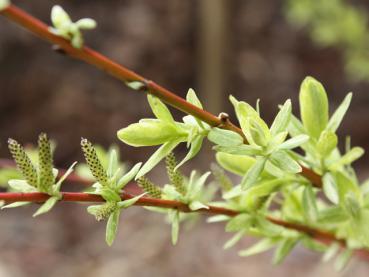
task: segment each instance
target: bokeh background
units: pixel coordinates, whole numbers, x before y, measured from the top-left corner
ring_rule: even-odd
[[[306,75],[314,76],[324,84],[329,95],[332,112],[350,90],[354,92],[352,105],[339,131],[340,136],[352,135],[352,144],[369,149],[368,121],[369,115],[369,36],[368,25],[369,1],[261,0],[136,0],[26,1],[12,1],[49,24],[50,8],[55,4],[61,4],[74,19],[91,17],[98,21],[98,29],[84,34],[87,44],[122,64],[183,96],[190,87],[194,88],[209,110],[214,113],[227,112],[235,118],[227,99],[229,94],[253,104],[260,98],[262,115],[270,123],[278,109],[277,105],[289,98],[293,101],[295,114],[299,114],[298,97],[299,85]],[[222,245],[230,235],[224,233],[222,224],[198,224],[191,231],[182,230],[178,247],[170,246],[170,230],[161,217],[138,208],[129,209],[123,213],[118,237],[112,249],[106,246],[104,240],[104,225],[85,213],[85,206],[62,203],[49,214],[36,219],[31,218],[32,209],[18,209],[1,212],[0,225],[0,276],[235,276],[244,275],[263,276],[270,274],[276,276],[321,276],[369,275],[369,264],[354,259],[344,273],[335,273],[331,264],[321,264],[319,255],[297,248],[280,267],[271,266],[269,253],[245,259],[237,256],[238,251],[254,241],[246,238],[232,250],[222,251]],[[49,45],[4,18],[0,18],[0,158],[9,158],[6,143],[8,136],[23,142],[35,142],[39,133],[44,131],[57,142],[55,163],[59,167],[65,167],[75,160],[82,160],[79,144],[81,135],[106,147],[113,143],[119,145],[123,159],[131,164],[147,159],[154,148],[133,148],[120,144],[116,137],[117,130],[141,118],[151,116],[145,94],[138,92],[132,92],[120,82],[85,64],[54,52]],[[204,151],[184,168],[185,173],[192,168],[207,170],[213,158],[208,145]],[[368,154],[355,164],[361,180],[369,175]],[[159,165],[152,177],[159,182],[166,182],[163,169]],[[178,119],[183,115],[178,112],[172,111]]]

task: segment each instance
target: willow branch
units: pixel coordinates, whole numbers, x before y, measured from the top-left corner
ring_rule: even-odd
[[[178,210],[185,213],[196,212],[205,213],[215,215],[224,215],[232,217],[240,214],[240,212],[225,208],[213,206],[208,206],[208,209],[203,208],[195,211],[192,211],[187,204],[178,201],[158,199],[147,197],[142,197],[133,205],[138,206],[144,206],[165,208]],[[345,240],[336,238],[333,234],[296,223],[287,222],[268,215],[266,218],[271,222],[282,227],[303,233],[320,242],[328,245],[333,242],[338,242],[344,248],[346,244]],[[9,192],[7,193],[0,193],[0,199],[8,203],[23,201],[40,203],[45,201],[50,197],[48,194],[36,192],[30,193]],[[62,192],[62,197],[60,201],[71,202],[105,202],[102,196],[78,192]],[[354,252],[359,256],[369,261],[369,252],[363,248]],[[124,192],[120,195],[122,200],[127,200],[137,196]]]
[[[71,46],[70,42],[61,37],[55,35],[50,32],[47,25],[14,5],[10,5],[0,13],[9,19],[17,23],[41,38],[55,45],[58,45],[65,53],[74,58],[81,60],[98,68],[106,72],[116,78],[124,82],[139,81],[146,85],[144,91],[156,96],[164,102],[171,106],[188,114],[192,115],[214,127],[219,127],[237,132],[244,138],[245,143],[247,143],[246,138],[241,129],[236,126],[227,119],[224,120],[212,114],[193,105],[169,90],[120,65],[101,54],[85,46],[81,49],[77,49]],[[320,176],[310,169],[303,167],[301,174],[312,182],[316,187],[322,187],[322,181]]]
[[[182,212],[188,213],[193,212],[199,212],[217,215],[235,216],[241,213],[240,212],[225,208],[213,206],[208,206],[208,209],[205,208],[194,211],[191,210],[187,204],[178,201],[159,199],[147,197],[142,197],[133,205],[142,206],[148,206],[164,208],[176,209]],[[284,227],[290,229],[305,233],[320,241],[327,243],[334,241],[339,241],[342,245],[345,241],[337,239],[334,235],[302,225],[287,222],[270,216],[266,218],[273,223]],[[8,203],[23,201],[34,202],[45,202],[50,197],[48,194],[36,192],[29,193],[11,192],[0,193],[0,199]],[[79,192],[62,192],[62,196],[61,201],[74,202],[106,202],[101,196],[97,195]],[[127,200],[137,196],[124,192],[120,195],[122,200]]]

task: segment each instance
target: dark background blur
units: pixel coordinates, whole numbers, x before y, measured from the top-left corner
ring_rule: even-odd
[[[342,136],[352,135],[352,143],[368,149],[369,143],[368,121],[369,111],[369,82],[350,81],[345,74],[342,56],[338,48],[321,48],[315,45],[305,30],[295,28],[285,19],[283,1],[255,0],[194,0],[50,1],[12,1],[48,24],[51,6],[61,4],[74,20],[84,17],[93,17],[98,23],[98,29],[85,33],[86,43],[116,61],[183,96],[192,86],[212,113],[229,112],[234,117],[227,99],[229,93],[252,104],[260,97],[262,114],[269,123],[277,111],[277,105],[289,98],[293,101],[295,114],[298,114],[298,86],[306,75],[312,75],[323,83],[328,93],[332,112],[350,90],[354,92],[353,103],[338,133]],[[271,273],[276,276],[292,275],[313,276],[324,274],[336,276],[331,265],[321,265],[318,256],[298,248],[280,268],[270,265],[270,254],[245,259],[237,257],[237,250],[222,251],[222,245],[228,236],[221,225],[197,225],[193,231],[182,233],[178,247],[170,247],[169,226],[162,223],[162,218],[134,208],[124,212],[117,241],[110,250],[104,243],[104,226],[85,214],[84,207],[66,204],[58,206],[52,213],[34,220],[30,216],[30,209],[19,209],[1,214],[0,233],[0,276],[232,276],[243,273],[261,276]],[[79,145],[81,135],[106,147],[113,143],[119,144],[123,159],[132,163],[145,160],[154,148],[133,148],[120,144],[116,137],[117,130],[151,114],[144,94],[131,91],[118,81],[90,66],[52,51],[51,46],[4,19],[0,19],[0,157],[9,158],[6,143],[8,136],[24,142],[35,142],[39,133],[44,131],[57,141],[56,164],[60,167],[65,167],[75,160],[81,160]],[[186,167],[207,169],[212,157],[207,149]],[[365,277],[369,266],[355,260],[347,271]],[[361,178],[365,178],[368,155],[356,163]],[[367,1],[350,1],[368,14],[369,6]],[[158,168],[155,174],[160,177],[162,171]],[[173,111],[178,119],[183,115]],[[242,246],[250,244],[246,238]]]

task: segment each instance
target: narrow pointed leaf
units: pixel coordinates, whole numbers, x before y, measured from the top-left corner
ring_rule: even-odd
[[[149,159],[141,168],[137,174],[135,178],[136,179],[137,179],[145,175],[154,167],[164,158],[181,142],[183,141],[182,139],[178,139],[176,140],[170,141],[165,143],[158,149],[157,149]]]
[[[239,134],[232,131],[222,129],[218,128],[212,128],[209,133],[208,135],[208,139],[215,144],[222,146],[235,146],[243,144],[243,138]]]
[[[112,213],[109,217],[106,227],[106,243],[110,246],[112,245],[115,239],[117,233],[119,222],[120,210],[118,209]]]
[[[317,202],[316,197],[311,186],[309,185],[308,185],[304,188],[303,195],[303,199],[302,203],[303,205],[305,216],[309,222],[315,222],[317,219],[318,215],[318,211],[316,203]]]
[[[241,182],[241,188],[244,190],[249,188],[256,182],[264,168],[267,158],[263,157],[259,157],[258,159],[257,157],[255,164],[249,169],[244,177]]]
[[[53,196],[55,197],[50,197],[33,215],[33,217],[35,217],[48,212],[52,209],[59,199],[59,197],[57,197]]]
[[[330,119],[327,126],[327,129],[333,131],[331,132],[335,132],[338,128],[341,123],[343,118],[347,111],[350,105],[352,97],[352,93],[349,93],[334,113]]]
[[[278,146],[278,149],[292,149],[298,147],[303,144],[307,142],[309,140],[309,136],[307,135],[298,135],[292,138],[287,140]]]
[[[239,252],[239,255],[243,257],[251,256],[257,254],[267,251],[273,247],[274,247],[278,240],[274,238],[266,238],[261,240],[247,249],[243,250]]]
[[[144,194],[141,194],[130,199],[122,201],[118,203],[118,206],[123,209],[127,208],[133,205],[142,197],[147,193],[142,193]]]
[[[204,137],[200,135],[196,137],[191,144],[189,152],[187,154],[183,160],[176,166],[174,170],[176,170],[185,163],[191,159],[196,156],[201,149],[202,144],[203,140]]]
[[[238,232],[233,236],[224,244],[223,249],[228,249],[232,247],[244,236],[245,232],[244,231],[240,231]]]
[[[284,104],[274,120],[270,129],[272,135],[275,135],[281,132],[286,130],[290,120],[291,112],[291,101],[289,100],[287,100]]]
[[[165,122],[169,123],[174,124],[174,120],[169,110],[165,104],[156,97],[152,95],[148,94],[148,101],[151,108],[155,116],[159,119]]]
[[[302,168],[301,167],[293,158],[288,155],[286,151],[281,150],[273,153],[270,157],[269,161],[279,168],[283,171],[290,173],[297,173],[301,172]]]
[[[273,259],[273,264],[280,264],[285,258],[292,250],[297,243],[299,241],[295,238],[286,238],[282,240],[275,251]]]
[[[132,168],[128,173],[124,174],[117,183],[117,187],[116,187],[118,190],[124,188],[124,186],[128,184],[137,174],[142,164],[141,162],[136,164],[132,167]]]

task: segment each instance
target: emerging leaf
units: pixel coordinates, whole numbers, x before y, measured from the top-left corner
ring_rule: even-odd
[[[106,243],[110,246],[112,245],[115,239],[117,233],[119,221],[120,211],[121,210],[117,209],[110,215],[106,226]]]
[[[148,95],[148,101],[153,112],[156,117],[162,121],[170,124],[174,124],[175,123],[173,118],[169,110],[166,105],[162,102],[156,97],[149,94]]]
[[[309,135],[313,138],[318,139],[321,133],[327,125],[328,121],[328,100],[327,95],[323,86],[318,81],[311,77],[307,77],[301,84],[300,93],[300,102],[301,118],[304,125]]]
[[[117,135],[120,140],[127,144],[135,147],[144,146],[151,146],[163,144],[171,140],[177,139],[181,137],[184,142],[185,140],[186,133],[185,133],[174,125],[160,120],[142,120],[138,123],[130,124],[129,126],[118,131]]]

